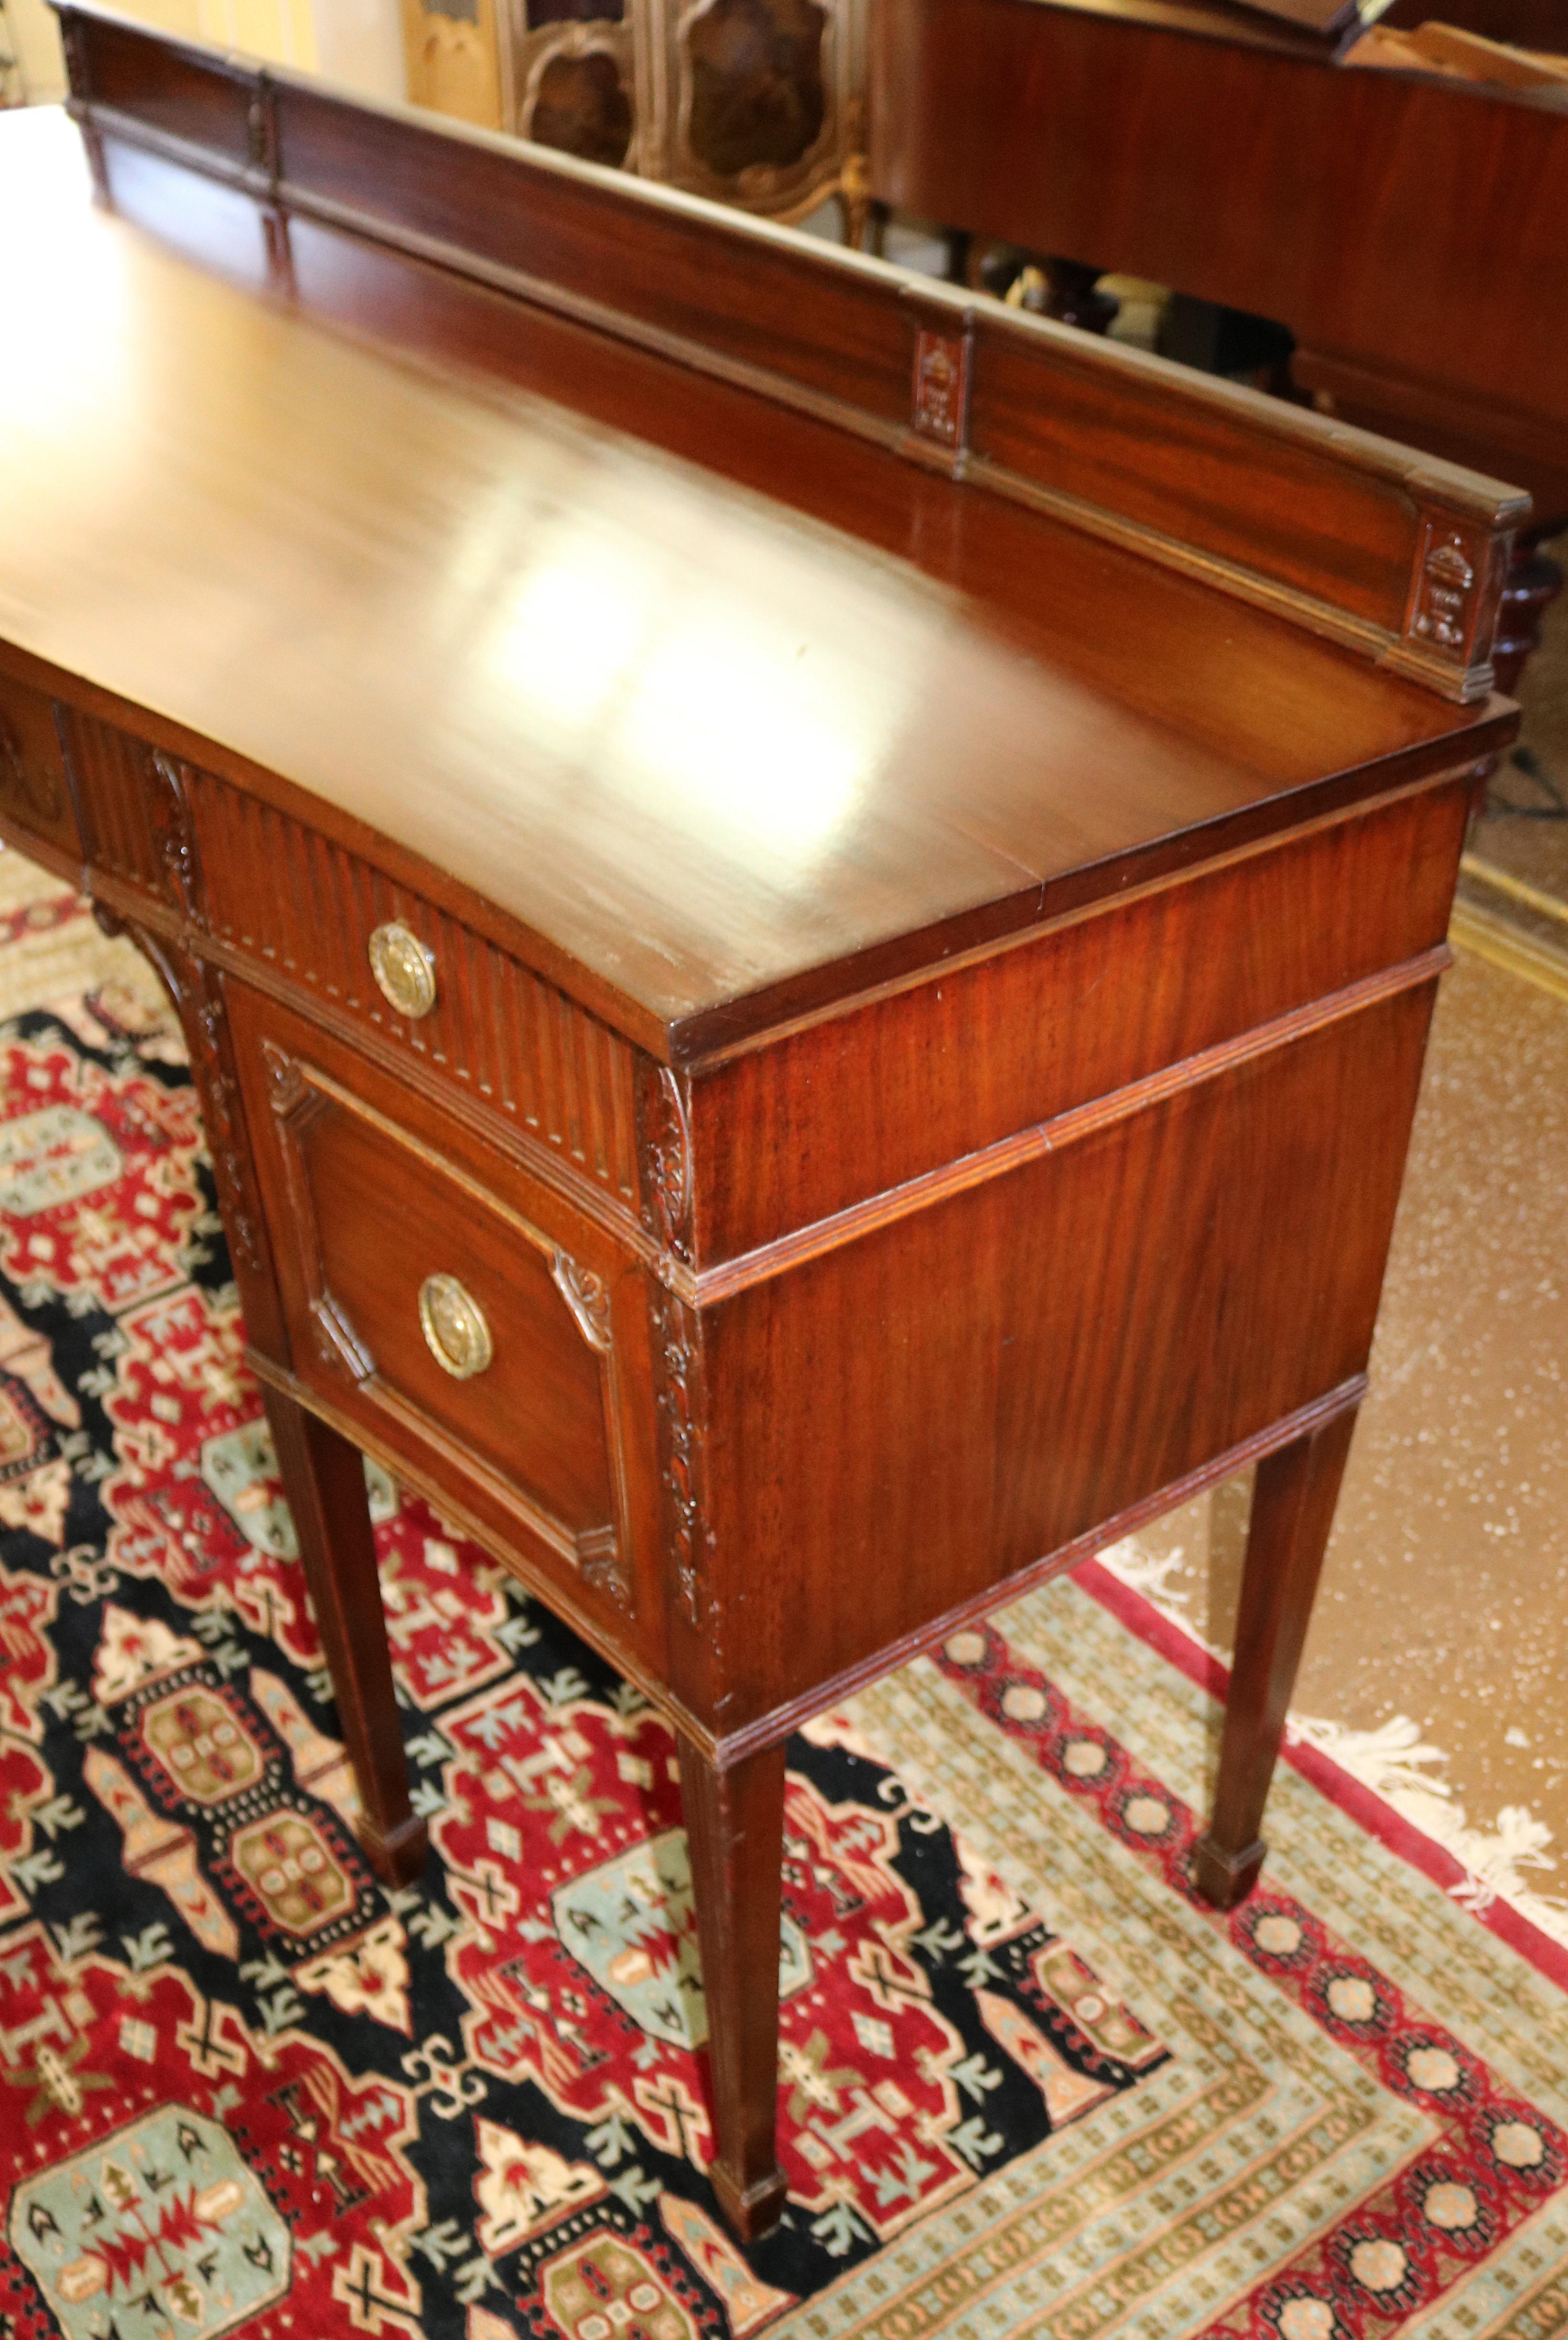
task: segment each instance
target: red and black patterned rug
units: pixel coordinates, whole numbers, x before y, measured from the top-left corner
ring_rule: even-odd
[[[0,1026],[0,2326],[5,2340],[304,2340],[342,2332],[630,2340],[731,2335],[1226,2335],[1325,2340],[1410,2327],[1454,2340],[1543,2340],[1568,2328],[1568,2004],[1553,1981],[1295,1771],[1281,1777],[1265,1890],[1229,1920],[1196,1902],[1186,1878],[1213,1729],[1203,1691],[1126,1627],[1126,1600],[1098,1577],[1049,1590],[826,1718],[791,1745],[788,1804],[780,2116],[790,2204],[780,2233],[747,2256],[723,2233],[704,2174],[710,2141],[704,2011],[670,1735],[636,1692],[381,1472],[370,1478],[409,1752],[433,1854],[417,1887],[383,1891],[355,1846],[352,1789],[242,1337],[193,1097],[171,1023],[125,963],[94,944],[72,987]],[[80,914],[55,887],[16,935],[55,937]]]

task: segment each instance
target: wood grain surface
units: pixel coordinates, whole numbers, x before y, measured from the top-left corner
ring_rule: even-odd
[[[245,65],[112,32],[102,82],[141,110],[134,139],[84,122],[104,185],[139,197],[141,225],[93,208],[75,131],[58,118],[0,124],[0,189],[45,202],[6,289],[25,332],[0,381],[0,830],[68,865],[163,974],[185,1028],[237,1284],[378,1869],[404,1880],[419,1863],[358,1447],[365,1448],[561,1614],[658,1705],[677,1733],[709,2018],[717,2201],[743,2240],[777,2220],[777,1986],[785,1739],[800,1720],[1184,1495],[1263,1462],[1242,1661],[1202,1889],[1230,1900],[1256,1875],[1262,1807],[1372,1334],[1470,795],[1517,716],[1502,699],[1463,700],[1491,634],[1511,501],[1480,479],[1417,476],[1403,455],[1027,324],[947,350],[952,307],[907,311],[901,279],[850,262],[789,324],[809,366],[830,372],[842,309],[862,302],[873,358],[901,346],[911,421],[891,433],[801,403],[801,381],[717,378],[727,283],[742,337],[779,292],[745,280],[764,233],[558,166],[539,200],[568,253],[587,253],[608,210],[719,255],[701,343],[665,349],[561,308],[561,271],[536,301],[318,215],[296,236],[271,134],[317,107],[316,190],[432,133],[291,88],[279,112]],[[303,302],[284,252],[329,290]]]
[[[1418,28],[1427,21],[1439,21],[1489,39],[1549,54],[1568,50],[1568,16],[1558,0],[1394,0],[1380,22],[1393,28]]]
[[[1226,824],[1345,765],[1431,768],[1468,729],[1480,753],[1496,735],[1485,708],[1456,711],[1289,626],[989,498],[958,490],[863,449],[837,525],[545,401],[415,370],[230,287],[92,209],[74,132],[45,114],[0,124],[0,164],[36,206],[7,293],[19,361],[0,375],[9,522],[0,560],[0,629],[14,645],[198,733],[451,874],[541,939],[547,966],[635,1037],[751,998],[829,996],[865,978],[864,957],[885,945],[918,959],[1036,919],[1081,872],[1085,892],[1125,885],[1174,834],[1223,837]],[[866,493],[897,500],[898,559],[850,531]],[[779,437],[777,486],[801,495],[802,441],[830,434],[799,420]],[[1204,680],[1223,645],[1225,693]]]
[[[1215,8],[1179,26],[1076,0],[874,0],[870,43],[870,178],[873,195],[919,215],[1105,270],[1118,270],[1285,324],[1296,342],[1295,379],[1330,397],[1342,415],[1515,481],[1533,496],[1541,526],[1568,520],[1568,312],[1558,294],[1568,262],[1568,93],[1503,91],[1434,76],[1345,71],[1314,44],[1289,53],[1238,37],[1231,13]],[[1515,37],[1527,40],[1538,19],[1526,9]]]

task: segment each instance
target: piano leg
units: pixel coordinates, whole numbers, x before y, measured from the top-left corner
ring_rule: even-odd
[[[428,1842],[427,1822],[412,1813],[360,1449],[276,1389],[263,1388],[263,1403],[297,1534],[305,1578],[338,1703],[339,1717],[361,1798],[360,1838],[377,1874],[394,1885],[410,1882],[424,1867]]]
[[[1261,1462],[1256,1476],[1217,1782],[1211,1824],[1195,1849],[1194,1877],[1200,1891],[1216,1908],[1230,1909],[1245,1899],[1255,1882],[1266,1850],[1259,1832],[1355,1419],[1353,1408]]]
[[[1517,540],[1503,583],[1493,659],[1498,689],[1515,697],[1526,661],[1540,644],[1542,623],[1546,610],[1563,588],[1563,569],[1543,550],[1543,534],[1530,531]]]
[[[779,1931],[785,1755],[783,1745],[764,1750],[729,1770],[719,1770],[682,1737],[679,1755],[708,2018],[717,2151],[709,2173],[724,2216],[743,2243],[758,2241],[775,2228],[788,2192],[776,2153]]]

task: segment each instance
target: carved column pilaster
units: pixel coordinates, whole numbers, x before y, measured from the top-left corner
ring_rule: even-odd
[[[150,816],[155,843],[172,898],[187,919],[200,920],[200,878],[195,831],[183,771],[177,760],[160,751],[154,751],[150,759],[154,786],[151,793]]]
[[[180,917],[179,934],[161,933],[129,911],[94,903],[99,925],[131,940],[157,974],[180,1019],[189,1055],[226,1235],[253,1339],[281,1338],[281,1323],[259,1195],[253,1169],[241,1088],[228,1022],[223,974],[199,955],[205,920],[198,841],[184,767],[170,754],[154,749],[139,767],[154,861],[139,876]]]
[[[666,1549],[673,1565],[680,1609],[688,1622],[715,1637],[717,1625],[711,1569],[713,1537],[706,1515],[705,1458],[707,1393],[700,1315],[662,1284],[651,1287],[654,1378],[660,1432],[660,1459],[666,1522]]]
[[[94,914],[105,933],[124,935],[154,968],[179,1017],[189,1054],[226,1234],[235,1264],[259,1276],[270,1276],[248,1156],[242,1104],[219,972],[134,921],[96,903]]]
[[[689,1095],[679,1076],[668,1066],[644,1064],[637,1089],[642,1222],[665,1254],[649,1285],[654,1393],[658,1414],[666,1559],[672,1571],[680,1616],[714,1643],[718,1624],[711,1569],[713,1538],[706,1518],[704,1472],[707,1398],[700,1314],[676,1289],[693,1259],[693,1170]]]
[[[637,1103],[642,1222],[657,1241],[680,1262],[689,1265],[693,1258],[691,1220],[693,1192],[689,1104],[678,1076],[667,1066],[644,1066],[639,1078]]]

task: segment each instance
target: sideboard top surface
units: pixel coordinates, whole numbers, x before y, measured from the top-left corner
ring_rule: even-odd
[[[1293,794],[1355,769],[1397,778],[1482,752],[1508,717],[1498,701],[1456,706],[1274,615],[721,382],[703,380],[578,326],[506,304],[516,359],[506,382],[419,362],[250,290],[94,205],[79,135],[63,114],[37,111],[0,121],[0,209],[8,353],[0,379],[0,641],[288,783],[445,872],[533,934],[588,1000],[640,1038],[749,999],[847,996],[889,937],[921,936],[924,962],[1067,907],[1147,875],[1168,841],[1289,823]],[[191,181],[191,202],[241,207],[245,198]]]

